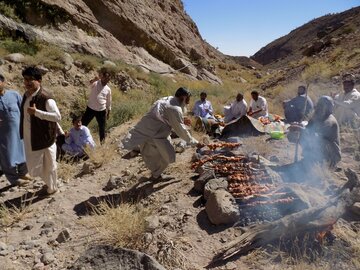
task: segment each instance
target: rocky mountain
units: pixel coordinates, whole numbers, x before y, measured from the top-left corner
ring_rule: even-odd
[[[54,44],[67,50],[91,54],[110,59],[120,59],[129,64],[138,65],[148,70],[152,70],[160,73],[178,70],[194,78],[207,80],[211,82],[221,83],[220,79],[215,75],[215,69],[210,62],[224,56],[203,40],[196,25],[186,13],[181,0],[65,0],[2,0],[0,4],[7,5],[0,15],[0,26],[2,33],[6,33],[12,37],[23,38],[27,41],[36,40]],[[11,12],[7,9],[11,8]]]
[[[359,33],[360,25],[360,7],[356,7],[341,13],[335,14],[331,14],[315,19],[304,25],[292,31],[288,34],[272,42],[264,47],[251,57],[251,58],[259,63],[272,67],[283,67],[289,64],[290,62],[299,60],[304,56],[314,56],[324,51],[342,47],[347,49],[348,45],[355,48],[360,46],[360,37]]]

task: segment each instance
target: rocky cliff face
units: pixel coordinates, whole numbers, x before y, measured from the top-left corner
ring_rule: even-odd
[[[214,75],[215,71],[209,61],[223,56],[202,39],[196,25],[186,13],[181,0],[46,0],[26,1],[18,0],[4,0],[3,2],[15,8],[15,13],[21,19],[17,21],[5,16],[0,16],[0,27],[13,35],[22,36],[28,39],[36,39],[55,44],[69,50],[93,54],[110,59],[121,59],[130,64],[140,65],[147,69],[154,70],[158,72],[171,72],[179,69],[183,72],[195,78],[208,80],[212,82],[221,83],[220,79]]]
[[[280,38],[272,42],[263,48],[254,55],[251,58],[261,64],[276,67],[281,67],[285,66],[291,62],[298,60],[304,56],[312,56],[326,50],[330,47],[335,48],[348,47],[349,42],[353,46],[360,43],[359,28],[360,30],[360,6],[341,13],[328,15],[315,19],[304,25],[292,31],[287,35]]]

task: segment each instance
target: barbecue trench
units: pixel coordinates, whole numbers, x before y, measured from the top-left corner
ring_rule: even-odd
[[[235,223],[242,226],[274,221],[290,214],[295,213],[313,206],[314,202],[309,199],[309,195],[317,197],[319,202],[323,202],[322,193],[311,189],[308,186],[306,191],[301,185],[286,183],[283,181],[279,174],[272,170],[267,161],[259,156],[248,156],[241,153],[241,143],[213,143],[205,146],[197,151],[192,160],[192,168],[199,176],[194,185],[195,190],[204,194],[204,198],[206,201],[206,210],[209,220],[215,225],[232,225]]]

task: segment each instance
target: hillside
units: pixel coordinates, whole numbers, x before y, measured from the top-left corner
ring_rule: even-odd
[[[121,60],[129,64],[141,66],[146,69],[161,72],[170,72],[178,69],[194,78],[206,80],[217,83],[221,83],[220,79],[214,75],[215,70],[209,61],[222,58],[221,54],[202,39],[196,25],[186,13],[181,0],[171,1],[159,1],[155,0],[137,1],[115,1],[103,0],[93,1],[83,0],[79,1],[71,0],[67,1],[51,0],[26,1],[18,0],[2,0],[0,4],[0,24],[2,35],[10,36],[14,38],[22,38],[28,42],[36,40],[56,45],[70,52],[77,52],[91,54],[104,58]]]
[[[273,66],[279,66],[290,63],[291,61],[298,60],[305,55],[310,56],[332,45],[341,45],[345,46],[349,41],[343,40],[347,35],[354,32],[360,28],[360,6],[337,14],[331,14],[315,19],[304,25],[290,32],[289,34],[275,40],[261,49],[250,58],[264,65]],[[351,40],[352,43],[359,44],[360,40],[359,35],[356,38]]]

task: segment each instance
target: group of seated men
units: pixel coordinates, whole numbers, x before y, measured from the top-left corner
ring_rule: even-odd
[[[251,99],[249,107],[247,104],[242,93],[238,93],[235,100],[232,104],[228,106],[224,106],[224,122],[228,123],[233,120],[238,119],[246,115],[253,117],[253,118],[266,117],[268,116],[268,106],[267,102],[265,98],[259,95],[258,91],[252,91],[251,94],[252,99]],[[193,111],[193,115],[207,121],[212,119],[215,120],[214,111],[211,102],[207,98],[207,93],[203,91],[200,95],[200,100],[196,101],[194,105]]]

